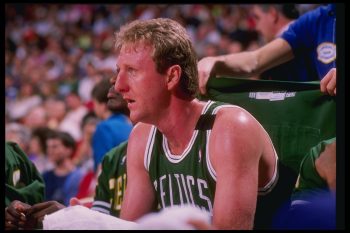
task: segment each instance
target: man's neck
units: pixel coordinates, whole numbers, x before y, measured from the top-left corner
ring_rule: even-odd
[[[166,117],[163,117],[163,121],[159,122],[157,127],[165,136],[167,138],[170,149],[173,154],[181,154],[188,144],[191,138],[196,125],[202,110],[204,106],[204,104],[195,99],[190,102],[186,101],[180,101],[173,103],[168,112]]]
[[[275,37],[276,38],[282,35],[284,31],[286,31],[288,28],[290,24],[294,22],[294,20],[284,20],[279,27],[278,31],[276,32]]]

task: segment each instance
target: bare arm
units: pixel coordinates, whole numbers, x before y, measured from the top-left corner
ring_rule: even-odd
[[[280,38],[277,38],[264,46],[254,51],[237,53],[213,57],[206,57],[200,60],[198,63],[199,87],[202,94],[206,94],[206,84],[210,76],[221,76],[244,77],[249,77],[257,75],[266,70],[293,59],[293,54],[290,45],[284,40]]]
[[[319,174],[327,183],[329,188],[335,193],[336,189],[336,142],[334,141],[333,143],[326,145],[325,150],[320,154],[319,158],[316,159],[315,164],[316,169]]]
[[[124,199],[122,205],[120,218],[126,220],[133,221],[150,212],[153,210],[155,199],[155,195],[153,186],[151,182],[147,171],[144,166],[144,153],[150,129],[149,125],[138,123],[134,128],[131,134],[130,134],[127,151],[127,184]]]
[[[224,109],[219,111],[215,123],[210,140],[210,157],[217,176],[216,189],[213,212],[213,224],[215,228],[224,229],[252,229],[253,227],[256,204],[257,200],[259,160],[263,150],[263,140],[261,140],[261,129],[248,112],[238,108],[232,109]]]

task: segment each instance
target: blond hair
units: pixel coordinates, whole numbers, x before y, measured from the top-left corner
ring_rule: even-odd
[[[133,44],[142,43],[151,46],[153,49],[151,56],[156,65],[156,69],[160,74],[164,74],[169,67],[173,65],[179,65],[182,70],[180,81],[181,90],[188,96],[193,97],[197,94],[198,88],[198,82],[197,59],[192,43],[184,27],[177,22],[173,20],[165,18],[156,18],[158,19],[142,20],[136,20],[121,27],[119,31],[115,33],[115,44],[116,52],[119,53],[123,45],[129,43]]]

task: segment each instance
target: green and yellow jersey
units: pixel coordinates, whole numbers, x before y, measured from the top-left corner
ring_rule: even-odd
[[[104,157],[102,163],[102,169],[101,173],[98,178],[94,200],[92,207],[92,209],[114,216],[119,217],[122,203],[126,186],[126,161],[127,141],[115,147],[108,152]]]
[[[26,203],[30,205],[36,204],[44,201],[45,193],[45,186],[44,181],[41,175],[38,171],[33,163],[29,160],[27,156],[23,151],[16,142],[9,142],[5,142],[5,206],[8,206],[12,201],[17,200]]]
[[[312,199],[313,196],[325,192],[330,192],[329,188],[326,181],[320,176],[316,169],[315,162],[316,160],[324,150],[327,144],[333,143],[337,138],[330,138],[332,139],[322,141],[316,146],[311,148],[309,152],[302,161],[301,163],[299,175],[296,183],[294,191],[292,195],[292,201],[291,205],[293,205],[302,202],[303,200],[307,200]]]

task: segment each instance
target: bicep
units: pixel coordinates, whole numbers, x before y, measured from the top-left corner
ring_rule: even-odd
[[[147,171],[144,166],[143,159],[146,141],[144,137],[139,134],[131,135],[129,140],[127,152],[127,182],[125,194],[121,210],[121,218],[126,220],[133,221],[139,218],[145,214],[150,212],[153,210],[155,199],[155,195],[153,186],[150,179]]]
[[[124,199],[122,204],[121,213],[121,218],[126,220],[133,221],[148,213],[152,211],[154,204],[154,198],[155,198],[153,189],[147,174],[145,171],[135,171],[139,169],[128,168],[127,179],[128,180],[125,193]]]
[[[254,124],[245,123],[232,121],[215,125],[210,140],[210,154],[217,177],[213,216],[213,224],[219,228],[230,229],[251,229],[253,225],[258,189],[258,169],[260,149],[260,142],[255,142],[259,135],[255,133],[256,129]],[[244,116],[242,118],[244,122]]]

